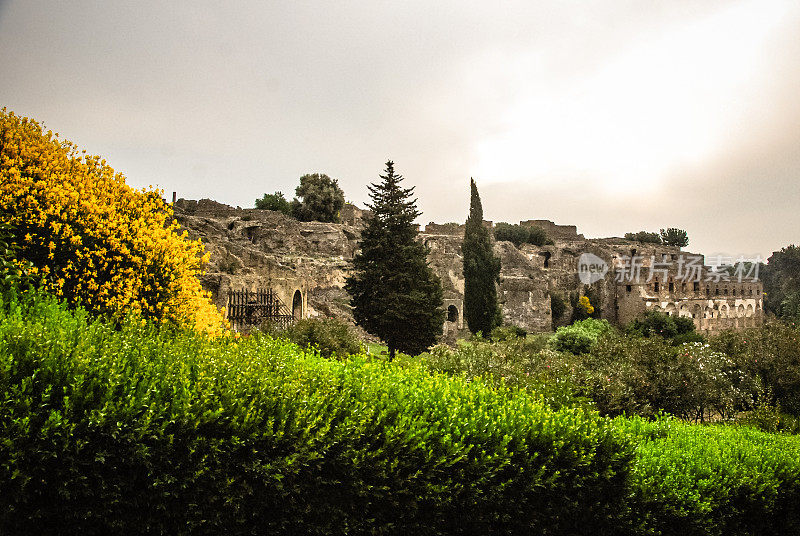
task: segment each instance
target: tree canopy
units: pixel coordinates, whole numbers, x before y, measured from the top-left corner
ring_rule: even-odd
[[[674,246],[679,248],[687,246],[689,242],[688,236],[686,231],[678,228],[669,228],[665,229],[661,229],[659,234],[664,245]]]
[[[795,321],[800,321],[800,247],[791,245],[773,253],[769,258],[768,262],[763,271],[763,282],[766,295],[765,308],[777,316]]]
[[[628,240],[644,243],[662,244],[662,240],[660,234],[655,232],[641,231],[633,233],[631,232],[625,233],[624,238]]]
[[[338,181],[325,174],[316,173],[303,175],[300,179],[300,184],[296,189],[295,193],[298,198],[292,202],[292,213],[298,220],[305,221],[340,222],[340,214],[345,202],[344,193],[338,185]]]
[[[402,176],[395,173],[392,161],[388,161],[380,182],[368,186],[372,203],[367,205],[372,213],[361,236],[360,249],[353,261],[353,274],[347,279],[345,287],[350,295],[355,321],[367,331],[386,342],[391,360],[397,350],[414,355],[423,351],[435,343],[442,331],[444,316],[441,283],[427,263],[428,248],[417,239],[417,228],[413,222],[420,214],[412,197],[413,188],[401,188]]]
[[[471,179],[471,194],[469,215],[466,222],[464,239],[462,245],[464,280],[464,315],[471,333],[481,333],[488,336],[495,327],[500,325],[502,318],[497,299],[496,285],[499,280],[500,260],[494,255],[488,229],[483,224],[483,214],[481,202],[475,181]]]
[[[277,191],[273,194],[269,194],[265,193],[263,197],[255,200],[255,209],[270,210],[281,212],[287,215],[291,215],[292,211],[292,204],[285,198],[283,192]]]

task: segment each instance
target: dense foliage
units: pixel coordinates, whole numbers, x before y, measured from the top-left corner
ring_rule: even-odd
[[[570,293],[569,300],[571,311],[571,323],[591,318],[599,319],[601,315],[601,310],[598,303],[599,298],[596,292],[590,288],[586,288],[583,295],[576,292]]]
[[[13,241],[13,226],[9,224],[0,223],[0,293],[7,292],[15,289],[32,288],[40,283],[39,279],[33,275],[34,268],[30,262],[22,262],[18,260],[17,250],[18,246]]]
[[[360,340],[347,323],[335,318],[311,318],[298,321],[281,334],[302,348],[311,348],[319,352],[321,356],[328,358],[334,356],[341,358],[362,352],[362,346]]]
[[[700,334],[696,332],[694,323],[691,317],[685,317],[670,315],[660,311],[647,311],[643,317],[635,319],[626,327],[626,332],[632,335],[645,337],[658,336],[669,339],[676,345],[686,342],[704,342],[704,337]]]
[[[594,397],[596,406],[609,413],[639,412],[656,418],[650,422],[637,417],[615,418],[615,427],[636,445],[636,455],[630,470],[628,501],[619,504],[620,515],[625,521],[610,534],[717,535],[788,534],[800,531],[800,510],[796,502],[800,496],[800,437],[768,434],[739,426],[698,426],[659,416],[654,406],[664,401],[679,414],[691,417],[700,404],[727,403],[723,395],[736,397],[742,390],[733,386],[735,378],[720,379],[719,375],[732,373],[728,356],[702,345],[685,345],[680,351],[659,337],[630,338],[606,332],[590,355],[579,356],[547,350],[538,339],[508,340],[493,344],[483,341],[461,342],[456,349],[440,346],[424,357],[427,364],[435,370],[505,386],[514,385],[536,393],[552,408],[585,407],[593,402],[581,394]]]
[[[510,241],[517,247],[525,243],[540,246],[553,243],[548,238],[546,232],[538,226],[525,226],[500,222],[495,225],[493,229],[494,238],[498,241]]]
[[[669,228],[665,229],[661,229],[660,234],[661,240],[664,245],[679,247],[684,247],[688,245],[689,241],[687,232],[684,230],[676,228]]]
[[[665,536],[741,536],[791,534],[800,533],[800,452],[800,437],[768,434],[750,429],[725,426],[696,426],[669,419],[652,422],[620,418],[615,421],[620,429],[628,432],[637,444],[636,459],[631,472],[630,522],[623,534],[657,534]]]
[[[480,333],[488,336],[496,326],[501,324],[502,318],[497,296],[497,284],[501,267],[499,258],[494,255],[488,229],[484,226],[482,205],[475,181],[470,179],[471,192],[469,216],[466,221],[465,232],[461,247],[463,259],[464,289],[464,315],[469,329],[473,334]]]
[[[368,205],[372,213],[361,235],[360,250],[354,258],[352,275],[347,279],[345,288],[350,295],[355,321],[368,332],[381,338],[388,346],[390,358],[394,358],[396,350],[415,355],[429,348],[441,334],[444,318],[441,283],[428,264],[426,246],[417,239],[417,227],[413,222],[420,214],[416,207],[416,200],[412,199],[413,188],[401,188],[402,176],[394,173],[393,162],[389,161],[381,182],[368,186],[372,203]]]
[[[600,320],[591,318],[587,318],[583,320],[575,322],[568,326],[559,327],[555,333],[551,340],[552,347],[556,350],[576,354],[581,354],[588,353],[601,335],[612,330],[611,326],[607,320]]]
[[[763,280],[765,295],[765,309],[779,317],[793,322],[800,323],[800,247],[791,245],[771,254],[763,271]]]
[[[641,231],[633,233],[631,232],[625,233],[624,238],[628,240],[644,243],[662,244],[662,240],[660,234],[655,232]]]
[[[255,200],[255,209],[277,211],[287,215],[292,215],[292,204],[285,198],[283,192],[277,191],[273,194],[265,193],[262,198]]]
[[[100,157],[87,155],[76,146],[43,129],[36,121],[19,117],[3,108],[0,116],[0,223],[10,224],[17,262],[31,264],[33,275],[45,278],[45,288],[74,305],[79,303],[90,310],[120,319],[126,312],[133,311],[147,318],[180,325],[193,325],[202,330],[217,332],[223,318],[202,289],[197,277],[206,258],[202,256],[203,246],[199,241],[189,241],[172,218],[172,210],[155,191],[137,191],[127,186],[123,176],[112,169]]]
[[[588,534],[611,531],[624,500],[632,450],[607,421],[579,408],[549,409],[537,396],[509,388],[433,374],[413,362],[401,366],[359,357],[345,361],[325,360],[263,335],[241,340],[203,338],[187,331],[167,331],[131,318],[118,328],[45,300],[5,303],[0,308],[0,468],[0,533],[124,533],[193,534],[502,534],[515,533]]]
[[[302,221],[339,222],[345,202],[344,194],[337,181],[325,174],[316,173],[303,175],[300,179],[300,183],[294,194],[300,199],[295,199],[292,203],[291,212],[293,216]]]

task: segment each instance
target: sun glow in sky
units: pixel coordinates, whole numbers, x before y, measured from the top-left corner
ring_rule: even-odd
[[[670,172],[696,165],[719,152],[731,131],[738,129],[745,115],[759,113],[751,104],[757,97],[766,43],[787,12],[790,2],[770,3],[752,0],[688,23],[679,23],[609,59],[593,70],[555,84],[537,84],[537,62],[528,57],[501,67],[528,73],[531,89],[508,107],[499,133],[477,141],[477,163],[471,174],[487,181],[525,181],[558,182],[577,179],[595,181],[609,192],[645,192],[659,186]]]
[[[38,120],[93,154],[103,155],[137,189],[151,184],[189,199],[207,198],[248,208],[266,192],[280,191],[291,197],[301,175],[321,171],[337,179],[349,200],[361,206],[388,159],[415,189],[423,223],[464,221],[468,212],[470,175],[477,182],[487,220],[515,222],[538,218],[576,226],[587,237],[620,236],[627,232],[674,227],[687,229],[693,253],[763,254],[800,241],[800,30],[799,0],[509,0],[499,3],[474,0],[379,2],[372,0],[265,2],[261,0],[169,2],[142,0],[131,2],[0,0],[0,106]]]

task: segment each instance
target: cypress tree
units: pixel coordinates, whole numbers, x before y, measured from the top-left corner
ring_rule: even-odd
[[[496,284],[499,280],[500,260],[494,255],[488,229],[483,224],[483,214],[481,202],[475,182],[471,178],[471,188],[470,211],[466,222],[464,238],[462,244],[464,284],[464,314],[470,331],[474,334],[479,332],[488,337],[495,326],[500,325],[502,317],[498,303]]]
[[[354,258],[352,275],[347,279],[345,287],[350,295],[355,321],[368,332],[381,338],[388,346],[390,360],[398,350],[415,356],[430,347],[442,333],[444,318],[441,283],[427,263],[428,248],[417,239],[417,227],[413,222],[421,214],[416,208],[416,200],[411,198],[414,187],[406,189],[399,186],[404,177],[394,173],[393,162],[389,161],[379,183],[368,186],[372,203],[367,205],[372,213],[361,236],[360,251]]]

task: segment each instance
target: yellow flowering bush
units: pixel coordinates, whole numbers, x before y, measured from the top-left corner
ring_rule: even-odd
[[[131,310],[146,318],[194,328],[213,334],[222,330],[223,318],[201,286],[197,277],[207,259],[200,241],[190,241],[172,218],[172,210],[161,198],[161,192],[154,190],[137,190],[126,185],[124,175],[115,172],[101,157],[88,155],[71,142],[63,140],[31,119],[20,117],[3,108],[0,117],[0,223],[10,224],[14,230],[18,260],[31,262],[39,276],[44,276],[46,290],[74,305],[79,304],[89,310],[119,319]]]
[[[586,315],[591,315],[594,311],[594,307],[591,305],[590,300],[587,296],[581,296],[578,301],[579,306],[582,308]]]

